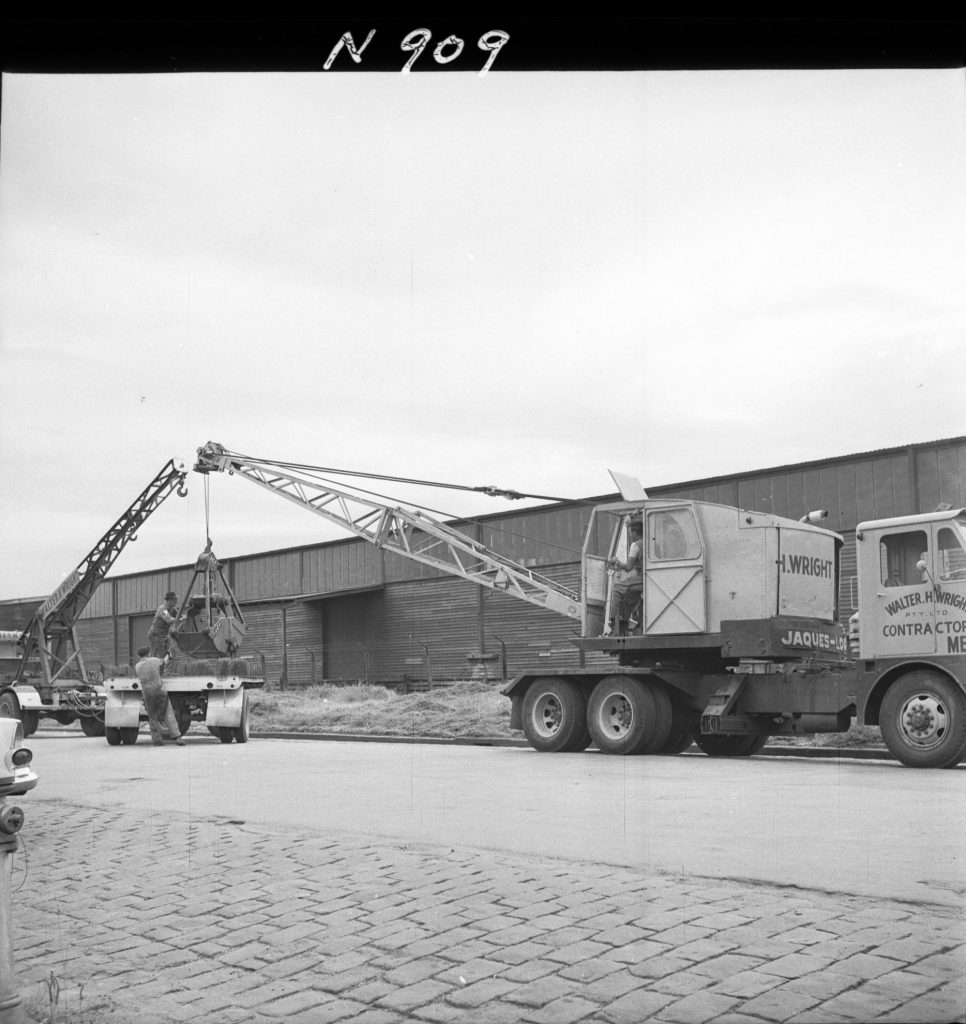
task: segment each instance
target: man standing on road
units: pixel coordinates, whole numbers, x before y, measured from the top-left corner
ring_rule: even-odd
[[[157,610],[148,633],[148,639],[150,647],[150,654],[152,658],[163,659],[170,653],[170,630],[178,623],[177,608],[177,596],[175,592],[170,591],[165,594],[165,602]]]
[[[153,745],[164,745],[163,731],[166,724],[169,737],[179,745],[186,745],[178,726],[176,717],[162,680],[161,673],[167,654],[163,659],[149,656],[149,648],[143,647],[138,650],[139,660],[134,669],[140,682],[143,700],[147,715]]]

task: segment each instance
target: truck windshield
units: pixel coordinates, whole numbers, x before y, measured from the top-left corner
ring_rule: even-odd
[[[921,572],[916,568],[917,561],[928,558],[928,543],[926,531],[913,530],[882,536],[880,543],[880,582],[886,587],[919,585],[923,580]]]

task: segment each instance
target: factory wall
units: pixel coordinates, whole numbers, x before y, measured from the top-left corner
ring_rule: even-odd
[[[579,623],[373,547],[362,540],[352,538],[318,545],[250,554],[223,563],[248,627],[244,652],[271,680],[294,686],[327,679],[415,684],[467,677],[498,679],[540,664],[550,670],[580,665],[580,655],[573,643]],[[910,446],[668,485],[645,485],[650,496],[691,498],[798,518],[819,507],[830,511],[825,525],[844,537],[839,613],[844,622],[855,608],[855,529],[859,521],[932,511],[938,504],[966,507],[966,436]],[[577,589],[581,546],[592,504],[616,497],[609,495],[492,515],[455,525],[487,546]],[[88,666],[109,668],[130,663],[166,590],[184,593],[195,567],[177,566],[105,580],[78,622],[78,635]],[[41,599],[0,602],[0,628],[23,629]]]

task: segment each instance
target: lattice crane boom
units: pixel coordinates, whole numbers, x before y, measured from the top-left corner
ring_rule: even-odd
[[[580,597],[568,588],[492,550],[458,530],[418,510],[385,504],[335,485],[330,481],[309,476],[312,467],[304,467],[300,473],[271,462],[230,452],[218,443],[210,442],[200,448],[194,470],[200,473],[225,472],[238,475],[336,524],[377,547],[492,589],[510,594],[520,599],[577,620],[582,617]]]
[[[137,530],[175,489],[181,497],[187,495],[185,462],[172,459],[167,462],[78,565],[37,609],[21,637],[22,654],[16,677],[18,683],[26,678],[29,663],[39,660],[43,683],[50,686],[68,669],[76,665],[82,678],[86,683],[86,672],[75,632],[76,623],[98,587],[128,542],[136,539]],[[68,644],[74,649],[68,652]]]

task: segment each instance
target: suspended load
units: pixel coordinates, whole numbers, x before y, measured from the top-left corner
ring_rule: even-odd
[[[193,659],[234,658],[247,632],[244,618],[221,564],[211,550],[211,539],[196,561],[194,574],[182,600],[178,615],[180,625],[172,629],[172,635],[183,655]]]

